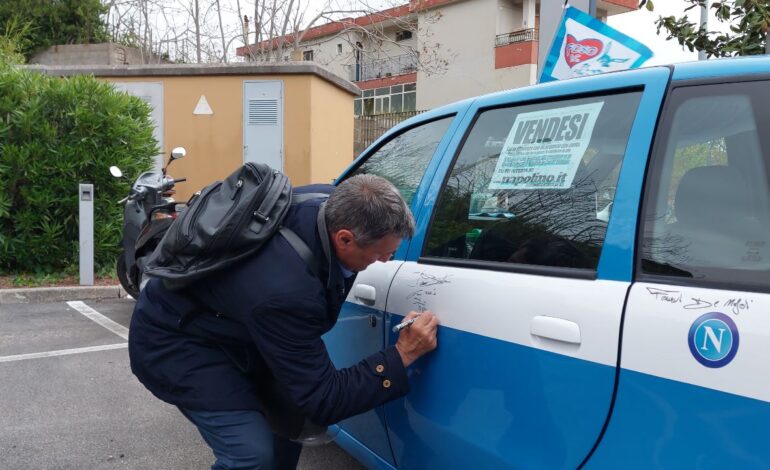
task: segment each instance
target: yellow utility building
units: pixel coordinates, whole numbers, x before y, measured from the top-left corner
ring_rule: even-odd
[[[28,66],[29,69],[56,76],[67,76],[87,74],[112,82],[118,88],[145,99],[153,106],[153,118],[156,124],[155,134],[163,153],[156,158],[157,165],[166,160],[172,148],[179,146],[186,147],[187,156],[172,166],[172,176],[186,176],[188,181],[178,186],[177,200],[184,200],[197,190],[217,179],[223,178],[244,162],[251,161],[262,162],[284,171],[295,185],[330,182],[352,161],[354,133],[353,101],[361,93],[355,85],[312,63],[287,63],[258,65],[187,64],[120,66]]]

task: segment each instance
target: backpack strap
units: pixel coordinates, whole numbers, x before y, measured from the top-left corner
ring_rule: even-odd
[[[317,227],[323,251],[328,261],[328,276],[326,289],[328,289],[330,285],[332,268],[332,259],[328,232],[325,219],[325,210],[326,202],[324,202],[320,205],[317,220]]]
[[[320,278],[320,262],[307,245],[295,232],[288,228],[281,226],[279,231],[299,255],[306,263],[315,276]],[[317,228],[323,251],[329,264],[328,269],[327,290],[329,286],[331,278],[332,259],[328,232],[325,220],[325,208],[326,202],[324,201],[319,207],[317,219]],[[296,204],[314,199],[322,198],[327,199],[330,194],[322,193],[292,194],[292,204]]]
[[[302,203],[314,199],[327,199],[330,195],[326,193],[301,193],[299,194],[292,194],[291,203],[292,205]]]
[[[318,260],[307,245],[295,232],[288,228],[281,226],[279,229],[279,233],[283,236],[302,259],[303,259],[315,276],[320,278],[320,266]]]

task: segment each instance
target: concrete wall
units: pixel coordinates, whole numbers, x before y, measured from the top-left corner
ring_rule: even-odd
[[[414,32],[412,38],[397,42],[395,38],[396,34],[401,29],[393,25],[377,24],[372,27],[381,28],[373,35],[366,35],[356,31],[347,31],[332,36],[320,38],[302,43],[298,51],[314,50],[314,62],[323,66],[333,73],[345,79],[349,79],[348,65],[355,64],[355,52],[354,47],[357,42],[361,43],[364,51],[361,57],[361,62],[365,63],[377,60],[384,60],[409,53],[417,49],[417,38]],[[338,44],[342,46],[342,53],[338,53]],[[300,51],[297,55],[297,61],[303,56]],[[387,38],[383,40],[380,36]]]
[[[501,91],[530,85],[537,83],[537,64],[527,64],[514,67],[508,67],[495,70],[493,74],[495,91]]]
[[[319,80],[313,80],[310,85],[311,93],[310,144],[313,159],[309,159],[310,171],[308,182],[319,183],[329,183],[353,162],[354,155],[352,144],[354,137],[354,126],[353,101],[348,93],[326,82]]]
[[[508,33],[522,29],[523,17],[521,4],[517,5],[514,5],[513,0],[498,0],[497,10],[498,10],[496,30],[496,34],[501,34]]]
[[[454,3],[431,10],[429,14],[437,12],[442,16],[437,22],[423,26],[428,22],[420,21],[419,41],[428,40],[440,42],[440,52],[449,62],[448,70],[443,74],[430,75],[421,70],[417,73],[417,109],[429,109],[466,98],[503,89],[520,87],[530,84],[529,72],[519,71],[499,71],[495,69],[495,38],[497,31],[499,7],[499,0],[474,0]]]
[[[56,45],[37,53],[30,58],[29,64],[62,65],[135,65],[164,62],[156,55],[143,52],[139,49],[111,43],[101,43],[99,44],[84,44]]]
[[[297,57],[301,58],[304,51],[313,50],[314,56],[313,62],[323,66],[333,73],[345,79],[348,79],[348,73],[345,65],[354,64],[355,62],[354,48],[356,41],[359,41],[357,34],[350,32],[343,32],[339,34],[329,37],[320,38],[304,43],[298,48],[300,52]],[[337,49],[338,44],[342,46],[342,53],[338,54]]]
[[[110,65],[114,63],[111,44],[106,43],[104,44],[86,44],[54,46],[35,54],[30,58],[29,63],[36,64],[61,65],[77,64],[84,65]]]

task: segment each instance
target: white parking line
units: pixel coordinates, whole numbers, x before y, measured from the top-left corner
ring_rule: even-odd
[[[83,301],[70,301],[66,303],[74,309],[93,321],[121,337],[127,340],[129,331],[127,328],[117,323],[88,306]]]
[[[4,356],[0,357],[0,363],[17,361],[29,359],[34,359],[48,357],[60,356],[91,352],[109,350],[122,349],[127,348],[128,344],[126,343],[118,343],[120,344],[115,344],[78,348],[46,352]]]

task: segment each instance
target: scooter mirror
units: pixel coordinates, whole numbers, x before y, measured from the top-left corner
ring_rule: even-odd
[[[177,147],[173,149],[172,150],[171,155],[171,159],[174,160],[179,159],[185,156],[186,154],[186,149],[183,147]]]
[[[119,178],[123,176],[123,174],[121,170],[116,166],[111,166],[109,169],[113,177]]]

